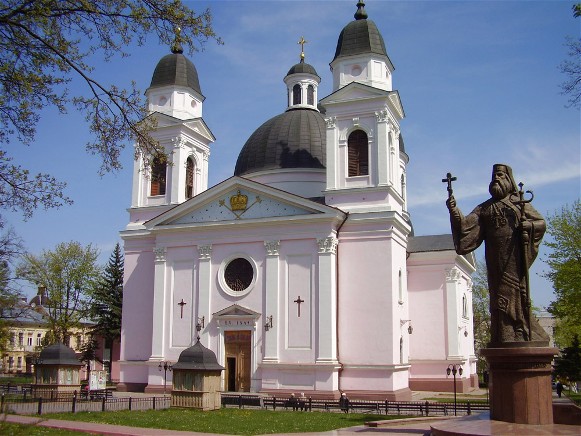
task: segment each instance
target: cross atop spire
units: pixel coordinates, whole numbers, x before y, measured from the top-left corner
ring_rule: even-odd
[[[301,45],[301,49],[300,62],[304,62],[305,55],[304,54],[304,44],[308,43],[308,41],[303,38],[305,37],[301,36],[300,40],[296,43]]]
[[[175,38],[173,43],[171,47],[171,52],[175,54],[182,54],[184,50],[181,44],[181,29],[180,27],[176,27],[175,32]]]

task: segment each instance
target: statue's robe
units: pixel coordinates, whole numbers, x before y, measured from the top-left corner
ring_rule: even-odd
[[[548,337],[538,322],[530,313],[527,304],[527,271],[537,256],[540,243],[546,228],[544,218],[528,203],[524,204],[525,219],[531,223],[531,231],[524,234],[520,230],[521,213],[520,205],[514,205],[507,196],[504,200],[490,199],[479,205],[466,218],[460,213],[451,215],[451,226],[456,252],[460,254],[467,254],[479,247],[484,240],[490,299],[491,327],[491,346],[497,346],[504,343],[528,341],[530,340],[548,342]]]

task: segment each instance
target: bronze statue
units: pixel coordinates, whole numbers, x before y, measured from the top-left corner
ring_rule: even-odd
[[[451,185],[454,179],[449,172],[443,181],[448,183],[448,199],[446,203],[450,213],[451,228],[456,252],[462,255],[477,249],[484,240],[490,299],[491,327],[491,347],[522,346],[547,346],[549,338],[536,319],[531,316],[531,308],[528,270],[538,254],[538,249],[546,228],[545,219],[531,206],[532,192],[526,191],[531,197],[525,200],[521,183],[519,191],[512,175],[512,170],[508,165],[496,164],[493,168],[489,190],[491,198],[477,206],[468,216],[463,216],[456,204]]]

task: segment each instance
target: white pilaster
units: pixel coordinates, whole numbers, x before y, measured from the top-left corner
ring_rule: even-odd
[[[185,200],[185,157],[183,139],[179,137],[174,137],[172,141],[173,148],[171,157],[172,161],[172,165],[168,167],[168,172],[171,172],[171,188],[170,203],[175,204],[179,204]]]
[[[319,264],[318,303],[318,333],[319,339],[316,357],[316,361],[322,363],[335,363],[337,360],[337,340],[336,321],[337,311],[336,288],[336,250],[338,242],[337,238],[333,237],[322,238],[317,240],[319,248],[319,255],[318,260]]]
[[[336,118],[334,117],[325,119],[327,127],[326,134],[326,190],[337,189],[338,177],[338,141],[336,123]]]
[[[265,274],[266,296],[265,312],[263,319],[265,324],[268,316],[273,316],[273,326],[269,330],[263,332],[264,344],[265,342],[263,360],[274,362],[278,361],[278,341],[281,323],[279,313],[279,274],[280,270],[279,255],[280,241],[265,241],[264,243],[266,250],[266,269]]]
[[[384,186],[389,184],[389,169],[390,168],[388,151],[389,147],[388,139],[389,135],[388,116],[388,111],[387,109],[376,112],[377,126],[377,133],[376,137],[377,145],[377,182],[379,186]]]
[[[460,297],[459,282],[461,275],[460,271],[456,267],[446,271],[446,289],[445,291],[446,307],[447,342],[448,346],[447,355],[448,359],[458,358],[460,355],[459,326],[458,320],[460,319],[459,306],[458,302]]]
[[[156,247],[154,250],[155,257],[154,266],[154,284],[153,307],[152,338],[152,352],[151,359],[164,359],[164,349],[166,334],[166,325],[165,321],[166,305],[165,285],[166,279],[166,251],[165,247]]]
[[[200,341],[204,346],[209,347],[209,336],[205,333],[207,325],[210,321],[211,309],[211,288],[212,284],[211,267],[211,259],[212,245],[206,245],[204,246],[198,246],[199,258],[199,281],[198,285],[199,295],[198,318],[204,317],[205,323],[205,327],[200,333]]]

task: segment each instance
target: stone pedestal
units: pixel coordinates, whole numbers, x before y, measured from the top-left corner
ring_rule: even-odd
[[[489,364],[490,415],[491,420],[522,424],[541,425],[553,423],[551,375],[551,363],[558,350],[551,347],[509,347],[507,348],[488,348],[480,351]]]

